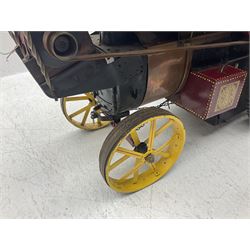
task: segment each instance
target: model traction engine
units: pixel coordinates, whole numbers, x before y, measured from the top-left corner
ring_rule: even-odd
[[[164,103],[173,103],[202,119],[214,125],[226,121],[237,114],[245,110],[249,111],[249,32],[95,32],[91,35],[87,32],[10,32],[12,37],[18,46],[16,51],[38,84],[46,95],[56,99],[60,98],[62,110],[67,120],[80,129],[93,130],[103,128],[111,123],[114,127],[104,142],[99,157],[100,172],[108,185],[114,190],[127,193],[137,191],[155,182],[169,171],[181,154],[185,140],[185,130],[180,118],[159,107],[137,108],[143,105],[165,97]],[[138,110],[131,114],[131,110]]]

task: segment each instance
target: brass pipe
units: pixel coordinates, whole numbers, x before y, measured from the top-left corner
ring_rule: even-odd
[[[233,42],[224,42],[208,44],[196,45],[183,45],[185,46],[166,48],[168,47],[162,48],[152,48],[140,50],[127,51],[119,52],[115,52],[95,54],[88,54],[64,57],[56,56],[59,60],[66,61],[86,61],[99,60],[108,58],[113,57],[124,57],[141,56],[150,55],[163,54],[169,52],[185,50],[196,50],[213,48],[217,48],[234,46],[245,45],[249,44],[249,41],[235,41]]]

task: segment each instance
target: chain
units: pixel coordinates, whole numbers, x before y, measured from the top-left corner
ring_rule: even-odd
[[[171,100],[167,99],[163,101],[163,102],[156,106],[151,106],[153,107],[160,108],[164,106],[167,106],[170,110],[170,105],[173,104],[174,104]],[[145,124],[144,124],[140,126],[136,129],[137,131],[141,129],[141,128],[145,126]],[[134,109],[138,111],[146,108],[148,107],[143,107],[141,108],[140,108]]]
[[[173,102],[169,99],[164,100],[162,103],[158,104],[160,105],[152,106],[153,107],[160,108],[164,106],[167,106],[170,110],[170,105],[174,104],[174,102]],[[135,111],[141,110],[146,108],[148,107],[140,107],[132,110],[137,110]]]
[[[160,107],[167,106],[170,110],[170,105],[173,104],[174,104],[171,100],[167,99],[160,104],[155,107],[160,108],[162,108]]]

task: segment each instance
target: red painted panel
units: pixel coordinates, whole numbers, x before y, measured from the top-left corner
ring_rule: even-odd
[[[247,72],[237,68],[227,65],[223,69],[220,67],[212,68],[199,72],[191,72],[184,87],[181,92],[176,95],[175,103],[180,106],[194,114],[202,119],[207,119],[211,117],[225,112],[236,107],[238,103],[239,99],[247,74]]]

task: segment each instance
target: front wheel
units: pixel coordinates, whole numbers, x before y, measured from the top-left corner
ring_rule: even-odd
[[[167,111],[159,108],[152,107],[139,110],[123,120],[113,129],[104,142],[99,157],[99,164],[101,173],[107,184],[116,191],[126,193],[134,192],[142,189],[150,185],[158,180],[168,172],[177,160],[182,151],[185,141],[185,130],[182,123],[178,118]]]
[[[90,114],[91,116],[91,112],[96,105],[97,104],[95,99],[92,93],[86,93],[77,96],[73,96],[61,98],[61,108],[66,119],[73,125],[81,129],[86,130],[95,130],[100,129],[109,125],[111,123],[108,121],[101,121],[100,118],[91,119]],[[99,110],[97,110],[98,113],[102,112]]]

